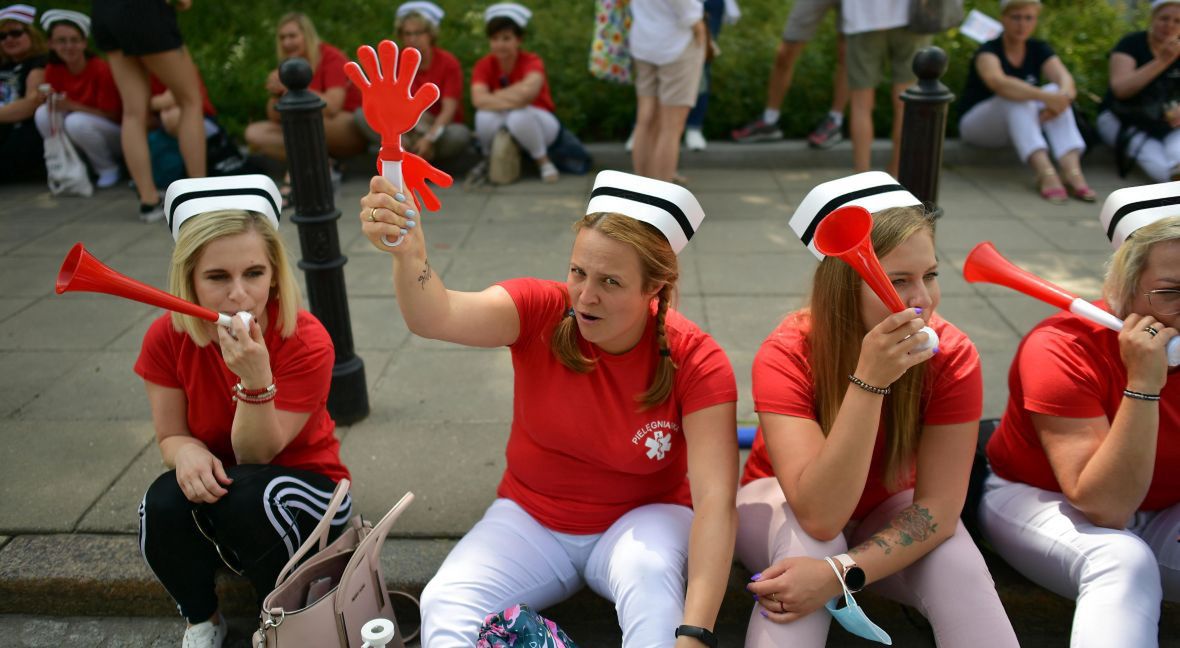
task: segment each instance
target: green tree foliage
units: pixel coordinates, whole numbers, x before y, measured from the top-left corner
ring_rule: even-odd
[[[181,14],[180,23],[185,40],[200,67],[222,124],[239,136],[248,122],[264,118],[266,74],[277,65],[274,34],[279,17],[290,10],[310,15],[322,38],[355,59],[356,46],[392,36],[394,3],[389,0],[324,0],[231,2],[227,0],[194,0],[192,10]],[[534,15],[524,45],[544,58],[560,119],[588,140],[621,140],[630,130],[635,104],[633,88],[594,79],[586,72],[595,5],[589,0],[526,0]],[[705,128],[711,137],[719,137],[761,112],[768,75],[792,0],[739,0],[743,14],[739,24],[725,26],[718,41],[723,54],[714,62],[712,97]],[[1136,10],[1127,9],[1125,0],[1046,0],[1037,36],[1050,42],[1078,81],[1083,109],[1094,110],[1089,97],[1100,97],[1106,89],[1107,53],[1122,35],[1146,26],[1145,2]],[[782,125],[788,137],[802,138],[828,108],[836,50],[835,18],[830,14],[803,55],[783,109]],[[487,51],[481,13],[490,0],[436,0],[446,11],[439,43],[460,58],[468,77],[473,63]],[[953,30],[934,39],[951,56],[944,82],[953,91],[961,90],[976,44]],[[877,132],[886,132],[890,118],[887,85],[878,94]],[[33,3],[41,11],[54,7],[90,11],[88,0],[65,0]],[[997,17],[999,0],[967,0],[966,5]],[[948,127],[954,134],[957,116],[953,108]]]

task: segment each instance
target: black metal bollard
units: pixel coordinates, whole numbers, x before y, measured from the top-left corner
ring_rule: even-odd
[[[918,78],[917,84],[906,89],[901,96],[904,107],[898,180],[931,210],[940,213],[941,209],[937,206],[948,106],[955,97],[939,79],[946,71],[948,59],[946,53],[938,47],[931,46],[918,51],[911,66]]]
[[[312,70],[308,62],[300,57],[286,60],[280,67],[280,79],[289,90],[277,103],[276,110],[280,112],[293,194],[295,213],[290,220],[298,227],[302,257],[297,265],[305,272],[310,310],[323,324],[333,340],[336,357],[328,403],[329,412],[338,423],[348,425],[364,419],[370,413],[363,360],[355,354],[343,270],[348,258],[341,254],[336,223],[341,213],[335,206],[322,118],[323,100],[306,89],[312,78]]]

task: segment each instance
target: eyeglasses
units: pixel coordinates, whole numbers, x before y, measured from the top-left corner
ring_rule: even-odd
[[[59,38],[50,40],[52,44],[61,46],[68,45],[76,45],[85,43],[85,40],[78,38]]]
[[[1150,306],[1160,315],[1171,315],[1180,313],[1180,289],[1158,289],[1144,293],[1148,300]]]
[[[417,37],[429,34],[428,30],[402,30],[399,34],[403,39],[409,37]]]
[[[0,31],[0,41],[7,40],[5,39],[11,38],[15,39],[20,37],[27,33],[27,31],[23,29],[13,29],[6,31]]]
[[[244,574],[240,559],[234,552],[230,551],[223,552],[222,548],[214,538],[212,534],[205,529],[205,523],[208,523],[203,514],[198,514],[198,510],[194,509],[191,512],[194,523],[198,530],[214,547],[223,564],[229,569],[239,576]]]

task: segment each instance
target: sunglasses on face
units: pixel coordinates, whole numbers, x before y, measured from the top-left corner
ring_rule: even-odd
[[[20,37],[27,33],[25,29],[13,29],[6,31],[0,31],[0,41],[5,40],[11,38],[15,39]]]

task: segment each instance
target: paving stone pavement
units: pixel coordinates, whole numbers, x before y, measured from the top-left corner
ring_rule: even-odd
[[[58,542],[64,563],[95,541],[131,551],[137,526],[136,507],[146,487],[162,470],[142,385],[131,369],[143,334],[159,310],[110,296],[85,293],[53,294],[53,281],[67,249],[78,240],[112,268],[152,285],[165,286],[171,239],[165,227],[138,222],[134,193],[123,188],[101,191],[91,199],[55,198],[41,186],[0,186],[0,481],[0,586],[28,578],[29,547]],[[511,415],[511,366],[507,350],[466,349],[410,336],[391,293],[389,259],[360,236],[356,202],[368,187],[364,169],[355,169],[338,191],[339,231],[356,349],[365,364],[372,413],[364,421],[338,430],[344,459],[354,476],[355,507],[366,516],[379,516],[409,489],[418,499],[395,527],[391,546],[400,540],[451,541],[471,526],[491,500],[504,464],[503,452]],[[756,420],[750,393],[750,370],[755,351],[783,314],[803,304],[814,261],[787,229],[786,219],[811,186],[847,174],[845,149],[792,161],[791,148],[756,154],[719,146],[719,153],[685,158],[691,188],[707,211],[705,225],[682,255],[681,310],[719,340],[734,365],[740,390],[739,417],[745,424]],[[954,149],[942,177],[941,201],[946,213],[937,226],[943,315],[967,332],[981,351],[985,380],[985,417],[999,417],[1005,405],[1007,368],[1022,334],[1054,309],[1002,288],[967,284],[960,274],[964,258],[974,244],[988,238],[1012,261],[1085,297],[1097,297],[1109,248],[1097,221],[1100,204],[1051,205],[1035,195],[1030,174],[999,154],[970,154]],[[573,236],[570,225],[581,213],[594,177],[565,176],[552,186],[529,178],[508,187],[474,190],[457,187],[438,192],[445,208],[423,218],[433,266],[451,289],[477,290],[496,280],[525,275],[562,280]],[[34,616],[0,616],[0,645],[43,645],[27,637],[64,632],[71,636],[92,637],[95,610],[24,609],[11,597],[0,609]],[[1143,178],[1120,180],[1107,162],[1086,171],[1099,196]],[[281,233],[297,257],[297,229],[285,220]],[[142,561],[132,552],[111,562],[143,571]],[[155,645],[152,641],[124,643],[114,628],[101,645]],[[602,159],[622,159],[617,147],[603,150]],[[141,639],[156,631],[150,623],[137,630]],[[160,631],[174,646],[174,625]]]

